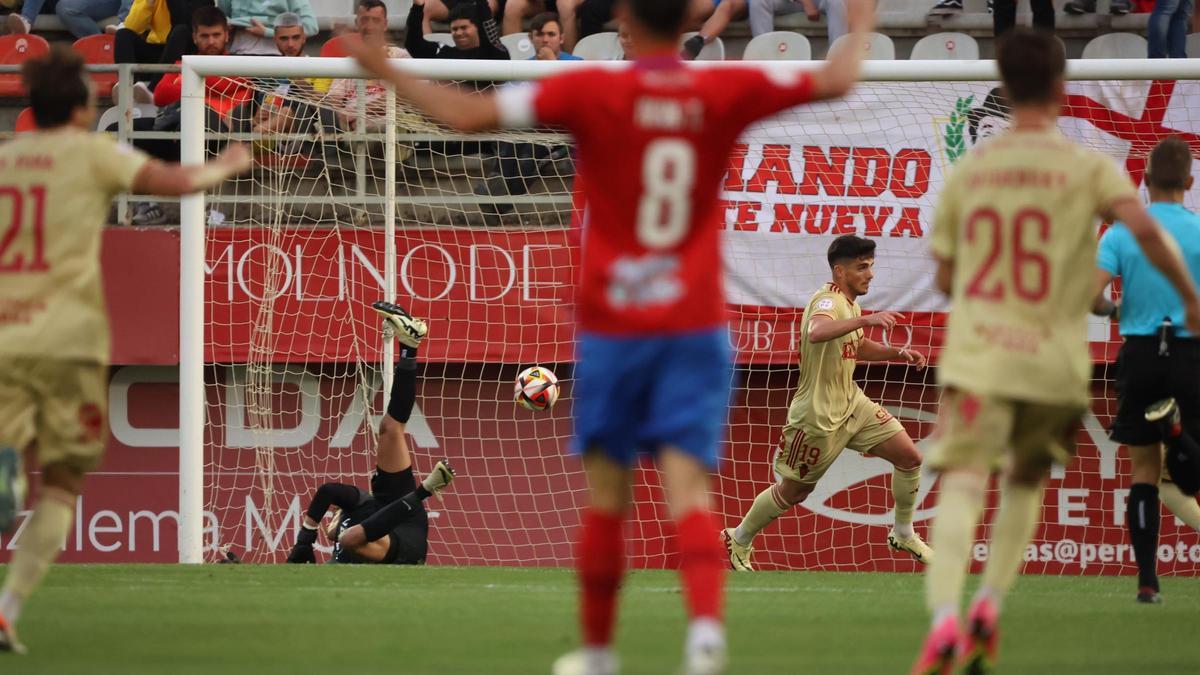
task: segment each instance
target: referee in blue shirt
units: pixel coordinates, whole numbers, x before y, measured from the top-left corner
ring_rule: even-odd
[[[1098,256],[1096,313],[1118,315],[1123,343],[1115,367],[1118,411],[1109,436],[1115,441],[1129,446],[1132,463],[1132,481],[1127,508],[1127,523],[1139,571],[1138,602],[1160,603],[1156,566],[1160,515],[1159,486],[1163,465],[1163,447],[1165,443],[1167,468],[1176,485],[1164,484],[1164,491],[1179,489],[1188,499],[1167,499],[1168,504],[1197,506],[1192,496],[1200,489],[1200,448],[1193,439],[1200,436],[1200,341],[1184,329],[1185,308],[1181,298],[1141,252],[1130,230],[1118,222],[1101,237]],[[1174,137],[1161,141],[1150,154],[1146,180],[1152,202],[1148,210],[1178,244],[1194,281],[1200,282],[1200,218],[1182,205],[1186,191],[1192,187],[1190,147]],[[1104,288],[1118,275],[1122,280],[1122,301],[1119,309],[1102,296]]]

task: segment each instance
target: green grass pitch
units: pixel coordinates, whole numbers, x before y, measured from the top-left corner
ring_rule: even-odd
[[[24,611],[19,629],[30,655],[0,657],[0,673],[44,674],[100,673],[185,675],[190,673],[473,674],[546,674],[554,657],[574,646],[576,637],[574,578],[569,570],[486,568],[421,568],[326,566],[127,566],[57,566]],[[733,673],[906,673],[927,625],[920,575],[769,572],[731,576],[727,605]],[[1164,578],[1165,605],[1135,605],[1133,578],[1022,577],[1005,610],[1001,673],[1194,673],[1200,671],[1200,641],[1196,638],[1200,604],[1200,579]],[[657,675],[676,672],[684,624],[675,574],[650,570],[629,575],[622,599],[618,642],[625,673]]]

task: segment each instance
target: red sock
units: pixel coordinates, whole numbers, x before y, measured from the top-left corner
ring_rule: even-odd
[[[695,509],[680,519],[677,525],[680,560],[680,573],[688,603],[689,619],[708,618],[720,621],[722,616],[724,581],[726,564],[723,558],[723,549],[719,541],[716,524],[710,512],[703,509]]]
[[[591,647],[608,646],[611,642],[617,597],[623,573],[625,553],[622,532],[622,516],[589,508],[584,512],[579,540],[576,563],[579,574],[581,593],[581,620],[584,645]]]

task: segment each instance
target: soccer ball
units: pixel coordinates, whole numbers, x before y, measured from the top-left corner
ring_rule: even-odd
[[[515,401],[521,406],[534,411],[543,411],[552,408],[559,396],[559,388],[557,378],[551,370],[537,365],[524,370],[517,376],[515,384]]]

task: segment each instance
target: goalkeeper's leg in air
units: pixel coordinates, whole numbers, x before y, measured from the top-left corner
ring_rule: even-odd
[[[401,307],[378,301],[372,307],[384,318],[385,334],[395,335],[401,345],[399,358],[396,364],[387,413],[380,424],[375,469],[370,481],[370,493],[350,484],[325,483],[315,492],[303,520],[302,527],[288,558],[289,563],[316,563],[314,548],[320,523],[331,508],[336,511],[326,531],[334,545],[332,561],[347,563],[422,564],[427,553],[428,521],[422,502],[451,483],[455,473],[445,460],[438,462],[420,485],[416,484],[405,428],[414,407],[416,394],[416,359],[418,347],[428,331],[425,322],[413,317]]]

